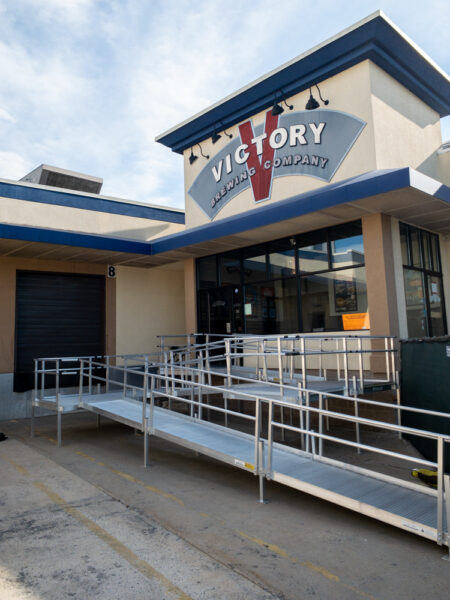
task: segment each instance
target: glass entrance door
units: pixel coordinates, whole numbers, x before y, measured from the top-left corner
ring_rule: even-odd
[[[242,291],[240,286],[226,286],[226,287],[204,290],[199,295],[199,312],[200,320],[199,327],[203,333],[231,334],[243,332],[242,297]]]

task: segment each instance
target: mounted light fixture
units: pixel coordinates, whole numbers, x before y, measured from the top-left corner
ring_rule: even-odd
[[[212,143],[214,144],[222,137],[220,133],[218,133],[216,128],[215,126],[213,134],[211,138]],[[222,125],[222,133],[223,133],[229,137],[230,139],[234,136],[233,135],[228,133],[225,128],[222,122],[219,123]]]
[[[197,160],[198,156],[194,155],[192,147],[191,148],[191,153],[189,157],[189,162],[191,165]],[[200,149],[201,157],[202,155],[205,159],[209,159],[210,158],[209,155],[206,155],[204,154],[202,149],[200,143],[195,144],[200,148]]]
[[[305,107],[306,110],[313,110],[319,108],[320,106],[319,102],[313,97],[311,87],[310,90],[310,96],[307,103]],[[317,88],[319,95],[320,99],[324,105],[328,105],[329,104],[329,100],[328,99],[324,99],[322,98],[320,90],[317,84],[314,86]]]
[[[191,165],[196,161],[198,157],[197,156],[193,154],[193,151],[191,147],[191,153],[189,157],[189,162]]]
[[[273,108],[272,109],[272,114],[273,116],[277,116],[284,112],[283,108],[277,101],[278,96],[282,97],[281,98],[281,99],[290,110],[293,110],[294,106],[287,103],[286,98],[284,94],[281,90],[278,90],[275,95]]]

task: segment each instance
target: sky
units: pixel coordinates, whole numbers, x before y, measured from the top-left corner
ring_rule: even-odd
[[[43,0],[0,0],[0,178],[17,180],[42,163],[85,173],[104,178],[101,194],[176,208],[184,208],[182,157],[154,141],[156,136],[380,8],[446,72],[450,72],[450,14],[448,0],[348,0],[344,2],[329,0],[226,0]],[[450,139],[450,116],[442,120],[444,141]]]

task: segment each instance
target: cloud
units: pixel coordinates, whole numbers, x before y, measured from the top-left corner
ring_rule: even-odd
[[[11,123],[16,123],[16,120],[7,110],[0,107],[0,119],[7,121]]]
[[[0,173],[2,174],[2,178],[14,180],[18,180],[31,171],[33,167],[27,159],[15,152],[0,151]]]
[[[379,0],[347,0],[345,15],[340,4],[326,0],[316,0],[313,5],[305,0],[286,0],[282,3],[264,0],[253,3],[230,0],[227,5],[211,0],[197,0],[194,7],[189,0],[48,0],[43,3],[36,0],[0,0],[2,35],[0,43],[0,71],[3,77],[0,92],[0,177],[22,176],[40,163],[47,163],[104,177],[104,194],[142,201],[183,207],[183,158],[153,141],[156,136],[377,9]],[[446,4],[431,0],[426,5],[398,0],[384,2],[386,13],[440,64],[445,67],[449,25]]]

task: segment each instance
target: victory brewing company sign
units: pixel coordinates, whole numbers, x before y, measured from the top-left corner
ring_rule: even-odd
[[[255,203],[270,198],[273,178],[283,176],[306,175],[329,182],[365,126],[365,122],[353,116],[339,111],[327,110],[303,111],[273,116],[271,110],[266,113],[265,124],[254,128],[250,120],[239,126],[239,136],[229,143],[207,163],[193,183],[188,192],[193,199],[208,216],[212,220],[223,206],[247,188],[252,187]]]

